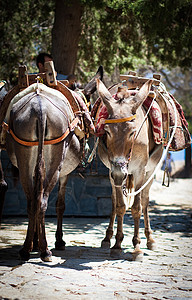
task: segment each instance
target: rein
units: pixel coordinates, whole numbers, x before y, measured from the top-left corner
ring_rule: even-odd
[[[143,121],[137,131],[136,136],[135,134],[135,139],[136,139],[140,132],[144,124],[147,119],[151,108],[154,101],[155,101],[156,97],[154,97],[153,100],[152,100],[148,110],[143,120]]]

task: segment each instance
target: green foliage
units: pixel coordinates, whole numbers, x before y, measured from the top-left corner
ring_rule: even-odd
[[[149,0],[80,0],[84,9],[82,20],[81,40],[80,38],[77,65],[77,72],[85,78],[101,64],[103,64],[105,70],[110,74],[117,68],[120,72],[127,72],[128,69],[136,69],[141,65],[151,65],[157,68],[159,62],[168,67],[179,66],[183,68],[188,68],[192,67],[191,61],[192,53],[192,5],[190,0],[161,0],[157,1]],[[42,0],[37,1],[31,0],[6,0],[1,3],[0,10],[1,21],[0,26],[0,44],[1,48],[0,53],[0,77],[6,80],[14,81],[17,73],[18,64],[22,63],[27,64],[29,72],[37,70],[34,61],[35,57],[39,51],[51,52],[51,32],[54,20],[54,14],[55,0],[48,1]],[[69,0],[64,0],[66,2],[73,3]]]
[[[174,1],[170,0],[158,1],[153,1],[148,0],[144,1],[134,1],[131,5],[133,13],[138,19],[142,33],[146,39],[149,53],[149,58],[152,53],[164,64],[168,64],[170,67],[178,65],[181,67],[191,67],[192,43],[192,3],[188,0],[178,0]]]
[[[113,72],[115,66],[118,66],[120,72],[124,72],[131,68],[137,68],[139,64],[150,64],[154,66],[160,61],[163,64],[170,67],[179,66],[183,68],[188,68],[192,67],[192,5],[190,0],[175,0],[177,1],[167,0],[156,1],[148,0],[137,0],[133,1],[125,0],[103,0],[105,1],[80,0],[85,6],[85,11],[82,22],[83,25],[78,60],[86,66],[89,65],[89,69],[96,67],[96,64],[101,63],[105,66],[106,71],[110,73]]]
[[[8,1],[6,0],[1,3],[0,10],[1,19],[0,28],[1,35],[0,36],[0,45],[1,49],[0,54],[0,77],[12,83],[16,82],[16,76],[18,72],[18,64],[27,64],[29,73],[35,71],[35,63],[34,61],[35,57],[40,50],[49,51],[51,47],[51,31],[53,20],[53,16],[54,2],[41,0],[37,1],[31,0],[16,0]]]

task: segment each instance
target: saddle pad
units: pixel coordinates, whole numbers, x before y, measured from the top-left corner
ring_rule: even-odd
[[[153,101],[153,103],[149,112],[150,119],[151,119],[153,135],[155,143],[157,144],[161,144],[162,142],[162,134],[163,130],[162,125],[162,116],[160,108],[157,102],[155,101]],[[151,97],[147,97],[143,104],[144,107],[148,110],[150,106],[153,99]]]
[[[11,110],[14,104],[15,104],[21,99],[25,96],[33,92],[35,92],[38,90],[46,94],[47,93],[52,96],[60,99],[65,102],[68,106],[70,114],[70,118],[72,121],[73,117],[73,113],[70,105],[66,97],[60,92],[41,83],[35,83],[26,88],[22,91],[15,95],[13,99],[11,101],[8,107],[5,118],[5,122],[8,123],[9,123],[10,115]]]
[[[176,131],[173,138],[172,142],[169,148],[170,151],[179,151],[184,149],[188,147],[191,143],[191,137],[188,128],[188,124],[185,118],[184,113],[182,107],[171,94],[168,94],[169,97],[171,97],[175,104],[177,111],[177,126]],[[167,104],[169,112],[169,120],[170,132],[170,136],[172,133],[172,131],[175,125],[175,115],[174,110],[172,105],[170,103],[168,98],[167,100]]]

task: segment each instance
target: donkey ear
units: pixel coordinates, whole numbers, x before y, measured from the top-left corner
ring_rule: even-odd
[[[116,102],[112,96],[111,95],[111,94],[100,79],[96,79],[97,83],[97,88],[99,95],[107,108],[107,109],[109,113],[110,115],[110,113],[113,109],[112,110],[112,105],[116,103]]]
[[[100,66],[97,71],[95,75],[90,81],[91,82],[87,83],[83,90],[83,92],[86,96],[90,96],[92,94],[96,91],[96,83],[95,79],[98,78],[102,80],[103,78],[103,66]]]
[[[153,83],[153,80],[147,80],[149,81],[145,82],[138,92],[132,99],[132,100],[134,103],[134,107],[135,111],[139,106],[141,106],[147,97],[150,91],[152,83]]]

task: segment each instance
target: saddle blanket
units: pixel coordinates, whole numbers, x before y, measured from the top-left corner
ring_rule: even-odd
[[[157,102],[155,101],[154,100],[150,109],[149,114],[152,125],[153,134],[154,140],[156,144],[161,144],[162,142],[162,136],[163,132],[162,125],[162,116],[160,108]],[[105,132],[104,128],[105,122],[105,121],[108,117],[108,112],[106,107],[104,104],[99,108],[99,112],[97,113],[98,117],[96,123],[95,130],[96,128],[96,134],[98,137],[102,136]],[[151,97],[147,97],[143,104],[145,110],[148,110],[150,106],[153,99]],[[113,95],[113,96],[117,101],[117,95]],[[132,92],[131,95],[135,95],[135,92]]]

